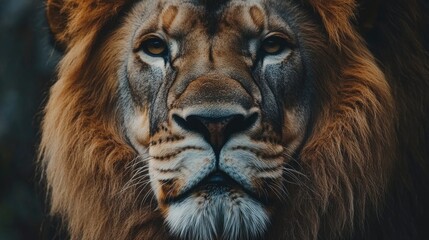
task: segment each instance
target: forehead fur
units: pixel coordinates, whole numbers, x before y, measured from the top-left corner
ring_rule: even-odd
[[[245,3],[246,1],[228,0],[171,0],[169,1],[165,1],[163,6],[160,8],[170,5],[177,5],[179,6],[185,3],[192,8],[198,8],[198,14],[200,14],[200,18],[202,21],[202,23],[207,30],[208,35],[214,35],[218,29],[220,21],[222,22],[221,18],[224,13],[225,9],[232,4],[239,2]],[[172,13],[172,11],[167,11],[167,13]],[[253,1],[247,1],[248,3]],[[171,14],[167,15],[171,17]]]
[[[238,3],[234,4],[234,0],[214,13],[198,5],[191,4],[181,5],[174,2],[161,7],[157,6],[157,12],[149,11],[151,16],[160,16],[154,17],[154,21],[149,21],[144,16],[143,24],[147,29],[146,25],[151,25],[156,26],[171,36],[183,36],[184,32],[188,33],[201,27],[205,29],[208,37],[214,36],[219,31],[225,28],[238,30],[242,32],[247,36],[258,34],[267,26],[267,17],[265,10],[258,4],[246,4]],[[133,15],[140,16],[146,5],[143,4],[136,8]],[[271,24],[276,25],[277,21],[271,22]]]
[[[108,22],[117,17],[135,3],[142,1],[130,0],[108,1],[102,0],[47,0],[47,15],[49,24],[55,40],[60,47],[68,48],[81,39],[85,38],[86,34],[100,31]],[[357,6],[356,0],[302,0],[303,4],[310,5],[321,18],[331,41],[341,46],[341,37],[348,36],[354,31],[350,20],[353,18],[353,13]],[[186,2],[204,6],[209,14],[206,19],[209,21],[207,25],[215,29],[217,17],[215,12],[232,1],[228,0],[187,0]],[[159,1],[160,3],[165,1]]]
[[[231,1],[229,0],[197,0],[196,2],[199,4],[203,5],[206,9],[208,11],[215,11],[219,9],[219,8],[223,6],[227,3]]]

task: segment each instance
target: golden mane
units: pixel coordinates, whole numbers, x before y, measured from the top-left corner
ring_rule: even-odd
[[[330,45],[324,72],[316,73],[331,81],[317,82],[317,91],[320,95],[320,111],[314,121],[313,130],[299,155],[299,168],[308,176],[300,180],[304,185],[289,185],[291,207],[276,215],[266,239],[303,239],[376,238],[377,226],[387,236],[394,236],[398,232],[405,234],[407,226],[397,226],[402,222],[390,219],[392,208],[403,208],[400,212],[416,223],[428,218],[428,208],[423,201],[428,199],[429,189],[418,182],[428,180],[429,138],[429,59],[421,32],[427,22],[417,0],[409,1],[394,0],[382,7],[382,16],[370,33],[357,28],[359,2],[355,0],[307,0],[303,3],[317,13],[329,38],[329,43],[312,42],[313,48],[323,51],[324,45]],[[72,239],[169,239],[168,231],[152,197],[147,197],[145,203],[135,202],[142,192],[151,192],[150,187],[131,187],[124,191],[124,184],[133,174],[128,167],[137,157],[118,127],[117,98],[118,85],[114,68],[108,66],[118,64],[113,51],[109,54],[94,46],[105,38],[111,22],[118,19],[134,1],[66,0],[47,0],[47,12],[51,29],[59,46],[65,48],[65,55],[59,65],[58,80],[52,88],[45,112],[40,150],[41,160],[49,191],[52,215],[62,215]],[[422,191],[421,200],[402,200],[403,194],[416,194]],[[419,215],[412,212],[413,204],[422,208],[424,213]],[[120,49],[113,41],[103,45],[112,49]],[[408,236],[417,238],[421,232],[410,230]],[[377,31],[381,32],[378,38],[366,38]],[[303,28],[310,33],[316,25]],[[398,35],[397,28],[405,32]],[[400,9],[399,16],[392,17]],[[391,42],[382,44],[387,38]]]

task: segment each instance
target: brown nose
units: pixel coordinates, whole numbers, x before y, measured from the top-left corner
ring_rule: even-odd
[[[252,127],[256,121],[258,117],[258,113],[254,113],[247,117],[241,114],[235,114],[226,116],[218,117],[207,117],[200,115],[189,115],[184,119],[177,115],[173,115],[173,120],[180,126],[186,130],[196,132],[201,134],[205,137],[206,141],[210,143],[216,155],[218,156],[223,146],[231,135],[244,131]]]

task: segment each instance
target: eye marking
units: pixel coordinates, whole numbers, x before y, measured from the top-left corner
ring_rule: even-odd
[[[158,57],[163,58],[167,56],[169,51],[168,48],[167,43],[160,37],[153,35],[149,35],[142,43],[140,49],[146,54],[152,57]]]
[[[262,42],[260,46],[260,50],[262,54],[267,55],[277,55],[283,52],[288,49],[292,48],[291,44],[288,40],[288,37],[283,35],[284,34],[274,34],[267,36]]]

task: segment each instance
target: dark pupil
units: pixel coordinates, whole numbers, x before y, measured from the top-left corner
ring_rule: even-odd
[[[278,41],[275,39],[269,39],[268,41],[267,39],[266,45],[267,43],[267,47],[272,48],[272,47],[276,47],[278,45]]]
[[[163,48],[163,46],[164,46],[162,41],[156,40],[155,39],[153,40],[149,43],[151,48],[160,49],[158,48]]]
[[[276,54],[282,51],[283,47],[282,43],[280,39],[276,37],[272,37],[265,40],[263,47],[263,49],[266,53],[271,54]]]

